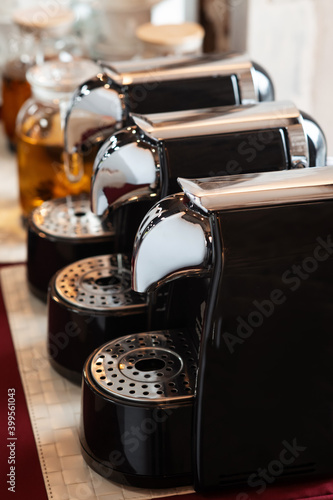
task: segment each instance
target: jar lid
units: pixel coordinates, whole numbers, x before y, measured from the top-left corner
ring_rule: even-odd
[[[46,62],[41,65],[34,66],[27,71],[27,79],[31,86],[34,93],[38,92],[46,94],[50,97],[58,97],[58,93],[71,93],[84,81],[95,76],[100,72],[100,66],[96,64],[92,61],[87,59],[74,59],[68,62],[57,60]]]
[[[124,12],[128,12],[130,8],[130,12],[137,11],[148,10],[163,0],[120,0],[122,1],[116,0],[100,0],[101,8],[102,6],[103,11]]]
[[[47,9],[39,8],[20,9],[15,11],[13,15],[13,22],[22,29],[32,32],[45,31],[49,33],[54,32],[59,35],[70,28],[73,25],[75,18],[74,12],[69,9],[63,8],[58,5],[57,8],[49,12]]]
[[[157,46],[169,48],[183,48],[188,51],[193,50],[197,50],[201,46],[205,33],[204,29],[200,24],[192,22],[187,22],[179,24],[155,25],[151,23],[146,23],[138,27],[136,34],[137,38],[143,42],[152,46]]]

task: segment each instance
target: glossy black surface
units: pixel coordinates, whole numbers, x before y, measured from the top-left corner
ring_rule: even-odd
[[[162,179],[161,197],[179,191],[179,186],[177,182],[177,177],[193,178],[208,177],[280,170],[290,168],[290,161],[287,149],[284,129],[267,129],[258,131],[224,134],[199,137],[193,137],[165,140],[163,146],[164,161],[161,161]]]
[[[28,227],[27,244],[27,276],[29,287],[32,293],[42,300],[46,302],[49,281],[56,272],[63,267],[76,261],[94,255],[102,255],[114,250],[114,238],[109,236],[101,237],[93,237],[85,239],[66,239],[50,237],[41,232],[30,222]]]
[[[210,283],[209,279],[201,279],[189,277],[172,281],[166,285],[158,288],[158,290],[149,294],[149,313],[148,320],[149,330],[153,330],[159,328],[188,328],[192,333],[192,339],[198,349],[201,337],[201,329]]]
[[[125,92],[127,96],[128,109],[132,112],[143,114],[156,113],[214,107],[228,105],[240,104],[240,97],[236,75],[224,76],[216,75],[207,77],[150,82],[130,85],[125,88]]]
[[[89,363],[91,356],[85,365],[82,389],[82,404],[80,438],[83,455],[88,464],[97,472],[108,479],[133,486],[149,488],[163,488],[188,484],[192,483],[191,470],[191,427],[193,406],[191,402],[158,404],[149,402],[142,404],[127,401],[106,394],[101,388],[97,387],[90,374]]]
[[[333,201],[271,208],[233,211],[218,214],[212,222],[215,268],[202,335],[195,407],[195,421],[193,437],[195,469],[195,486],[197,490],[219,489],[234,485],[245,485],[260,494],[272,481],[316,477],[333,474],[333,366],[332,362],[333,348],[332,326],[333,322],[333,224],[332,219]]]
[[[146,214],[154,204],[154,200],[144,200],[137,203],[125,204],[118,209],[110,213],[110,218],[112,219],[112,223],[115,230],[114,247],[112,251],[132,254],[134,239],[137,231],[143,219]]]

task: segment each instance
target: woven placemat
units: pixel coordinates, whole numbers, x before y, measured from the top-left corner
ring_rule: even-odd
[[[50,367],[47,357],[46,348],[47,314],[46,305],[31,295],[28,289],[26,279],[26,268],[23,264],[2,269],[0,275],[3,294],[21,376],[47,491],[50,500],[130,500],[139,499],[144,500],[193,492],[190,488],[178,488],[167,490],[149,490],[127,487],[108,481],[97,474],[88,467],[81,456],[78,435],[78,426],[80,415],[80,388],[63,378]]]

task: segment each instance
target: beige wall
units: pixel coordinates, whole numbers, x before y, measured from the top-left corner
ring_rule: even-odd
[[[333,156],[333,31],[332,27],[333,17],[333,0],[249,0],[248,19],[247,50],[253,59],[260,63],[270,72],[275,84],[277,99],[292,99],[297,106],[313,115],[323,128],[328,140],[329,155]]]

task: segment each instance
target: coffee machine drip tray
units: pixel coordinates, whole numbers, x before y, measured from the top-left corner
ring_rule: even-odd
[[[51,278],[61,268],[75,261],[94,255],[102,255],[111,251],[114,238],[114,229],[110,222],[94,215],[90,209],[90,201],[88,195],[82,194],[78,196],[70,196],[45,202],[33,211],[29,220],[28,229],[28,248],[27,273],[29,286],[32,292],[42,300],[46,300],[48,285]]]
[[[77,261],[59,271],[52,278],[49,285],[48,304],[48,334],[47,341],[49,358],[52,365],[57,371],[74,382],[81,383],[82,368],[86,359],[94,350],[107,342],[119,337],[119,331],[124,335],[147,330],[147,295],[134,292],[131,288],[131,260],[126,254],[112,254],[92,257]]]
[[[100,474],[113,481],[137,487],[162,488],[180,486],[192,483],[192,436],[193,408],[198,354],[193,340],[194,334],[185,329],[176,329],[133,334],[121,337],[105,344],[90,355],[87,360],[83,371],[81,424],[80,437],[82,454],[88,465]]]
[[[62,269],[57,275],[55,279],[55,290],[59,298],[72,306],[93,311],[108,311],[110,307],[115,308],[119,311],[122,307],[131,308],[141,308],[145,303],[146,299],[141,295],[135,292],[131,288],[131,283],[130,260],[126,255],[118,254],[112,254],[84,259]]]
[[[114,235],[113,227],[104,228],[100,218],[91,212],[90,207],[90,201],[88,196],[82,195],[78,197],[61,198],[43,203],[40,207],[36,208],[32,214],[32,223],[38,231],[42,231],[47,237],[60,237],[65,239],[90,238],[94,236]]]
[[[110,395],[138,402],[159,402],[171,400],[177,398],[191,398],[193,394],[197,365],[195,353],[190,341],[182,331],[177,331],[172,334],[166,331],[132,335],[120,338],[106,345],[97,351],[91,362],[91,371],[94,382],[108,392]]]

